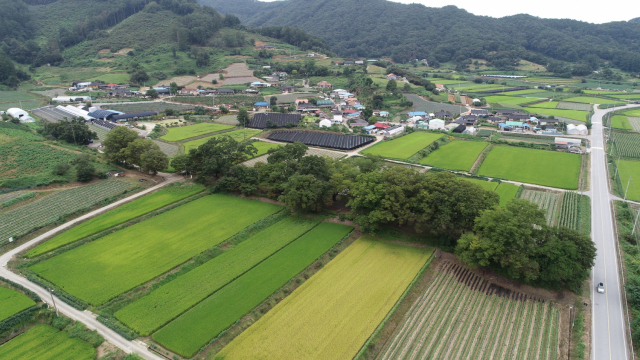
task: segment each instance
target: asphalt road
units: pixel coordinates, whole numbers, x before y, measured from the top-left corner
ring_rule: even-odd
[[[591,216],[592,236],[597,249],[597,253],[594,267],[592,271],[592,345],[591,358],[595,360],[616,360],[629,359],[631,354],[628,350],[625,319],[626,315],[623,304],[623,291],[619,274],[618,260],[612,210],[614,196],[609,193],[608,177],[602,119],[603,115],[615,109],[598,110],[597,105],[592,121],[591,193],[592,211]],[[596,287],[599,282],[605,283],[605,294],[597,293]]]
[[[7,263],[18,253],[79,222],[121,205],[131,200],[139,197],[156,190],[168,184],[182,179],[181,175],[167,175],[166,180],[155,186],[91,212],[49,231],[31,240],[0,256],[0,276],[10,280],[23,286],[34,292],[47,303],[52,306],[51,294],[45,289],[29,281],[24,277],[9,271],[6,267]],[[98,321],[96,315],[88,311],[81,311],[74,308],[55,297],[55,303],[59,311],[70,318],[83,323],[91,330],[95,330],[109,342],[115,345],[127,353],[136,352],[145,359],[154,360],[160,360],[161,358],[149,352],[142,343],[135,341],[128,341],[121,336]]]

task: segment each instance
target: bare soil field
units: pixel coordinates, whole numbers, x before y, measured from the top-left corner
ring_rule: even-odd
[[[223,71],[225,75],[225,77],[232,77],[230,78],[239,77],[252,77],[253,75],[253,70],[251,70],[247,67],[246,63],[235,63],[230,65],[225,69]]]

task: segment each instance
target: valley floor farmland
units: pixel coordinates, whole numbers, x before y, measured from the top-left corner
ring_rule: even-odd
[[[233,128],[233,126],[229,125],[214,124],[208,123],[202,123],[194,125],[172,128],[168,128],[168,133],[160,138],[166,141],[174,142],[191,138],[216,132]]]
[[[494,177],[515,181],[565,189],[577,189],[581,166],[581,160],[580,155],[550,151],[504,146],[496,146],[489,153],[480,168],[478,174],[483,176]]]
[[[20,292],[4,287],[0,287],[0,322],[20,312],[29,308],[36,304],[32,299]]]
[[[227,132],[220,134],[215,135],[184,143],[183,144],[185,153],[189,153],[190,149],[196,148],[205,143],[211,139],[223,136],[229,136],[238,142],[242,142],[249,139],[257,134],[261,133],[261,130],[247,129],[241,129]]]
[[[433,252],[432,248],[417,248],[362,236],[319,272],[232,342],[220,354],[226,359],[349,359],[353,358],[418,273]]]
[[[32,266],[31,270],[57,285],[65,291],[93,305],[101,305],[116,296],[148,281],[160,275],[205,250],[218,244],[249,225],[282,209],[279,205],[221,195],[209,195],[74,249]]]
[[[92,346],[78,338],[70,338],[66,332],[60,331],[47,325],[36,325],[36,326],[0,346],[0,359],[23,360],[58,360],[62,359],[77,360],[92,360],[96,358],[96,351]]]
[[[469,171],[477,159],[481,152],[485,149],[488,144],[487,142],[467,141],[454,141],[439,148],[439,149],[432,152],[426,157],[420,161],[420,163],[442,168],[463,171]]]
[[[260,304],[272,294],[309,266],[317,259],[333,247],[352,231],[352,227],[334,223],[322,223],[295,241],[288,245],[185,313],[153,335],[153,339],[170,349],[184,356],[189,357],[193,356],[199,349],[232,325],[243,316]]]
[[[415,132],[396,139],[383,142],[368,148],[361,153],[368,154],[379,155],[386,158],[407,159],[443,136],[443,134],[418,132]]]
[[[483,279],[458,265],[447,262],[443,262],[438,273],[422,296],[414,303],[392,337],[381,351],[377,359],[499,359],[557,359],[559,311],[553,304],[498,286]]]

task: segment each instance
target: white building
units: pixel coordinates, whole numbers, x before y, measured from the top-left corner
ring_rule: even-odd
[[[16,119],[19,119],[26,116],[28,117],[29,116],[27,112],[21,109],[17,108],[9,108],[6,113],[10,116]]]
[[[578,125],[568,124],[567,127],[567,134],[570,135],[588,135],[588,130],[586,126],[581,124],[582,125]]]
[[[464,134],[475,135],[475,134],[477,131],[477,129],[473,127],[467,127],[467,129],[462,133]]]
[[[335,124],[342,124],[343,122],[343,116],[341,112],[337,111],[333,112],[333,118],[332,122]]]
[[[62,96],[58,96],[60,97],[53,98],[52,101],[59,102],[73,102],[88,101],[92,100],[90,96],[78,96],[74,97]]]
[[[319,123],[319,127],[322,128],[322,127],[326,127],[328,128],[332,126],[332,121],[328,120],[324,119],[326,120],[321,120]]]
[[[383,130],[382,133],[385,136],[395,136],[404,132],[405,132],[405,127],[403,126],[394,126]]]
[[[433,119],[429,121],[429,126],[427,127],[431,130],[445,130],[445,121],[440,119]]]

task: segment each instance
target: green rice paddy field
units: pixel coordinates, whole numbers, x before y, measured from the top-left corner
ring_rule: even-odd
[[[283,209],[278,205],[220,195],[209,195],[79,247],[32,266],[32,270],[47,280],[59,286],[65,291],[93,305],[101,305],[114,297],[150,280],[181,264],[203,251],[220,243],[251,224]]]
[[[190,150],[196,148],[205,143],[209,140],[213,138],[224,136],[229,136],[238,142],[242,142],[246,139],[247,140],[256,135],[262,132],[261,130],[247,129],[242,129],[240,130],[236,130],[223,133],[188,142],[182,144],[184,147],[185,153],[189,153]]]
[[[632,130],[632,128],[627,117],[623,115],[614,115],[611,119],[611,126],[614,128],[628,130]]]
[[[352,227],[334,223],[323,223],[268,258],[161,329],[153,335],[153,339],[157,341],[164,346],[186,357],[191,357],[203,346],[233,324],[310,265],[352,231]]]
[[[146,296],[116,312],[115,316],[121,321],[145,337],[175,318],[264,260],[302,235],[318,225],[319,221],[301,217],[290,216],[251,237],[243,242],[195,269],[155,290]]]
[[[35,305],[35,303],[32,299],[20,292],[4,287],[0,287],[0,322],[14,315]]]
[[[61,247],[120,224],[145,214],[176,202],[205,190],[204,186],[196,185],[190,185],[188,186],[170,186],[152,194],[140,198],[80,224],[42,244],[39,245],[27,253],[27,257],[32,258]]]
[[[586,122],[588,112],[584,111],[572,110],[550,109],[535,107],[527,107],[523,109],[530,113],[534,113],[549,116],[560,117]]]
[[[402,159],[407,159],[426,147],[443,136],[442,134],[418,132],[411,133],[413,134],[406,135],[394,140],[386,141],[366,149],[361,153],[377,155],[387,158]]]
[[[502,103],[506,104],[519,105],[540,101],[540,99],[534,98],[518,97],[502,96],[497,95],[493,96],[484,97],[487,103]]]
[[[509,96],[515,95],[532,94],[536,93],[545,92],[545,90],[539,89],[528,89],[524,90],[521,90],[506,92],[502,94]]]
[[[467,141],[455,141],[440,147],[438,150],[431,153],[426,157],[420,161],[420,163],[437,167],[455,170],[465,171],[469,171],[477,159],[480,154],[486,147],[489,144],[485,142]]]
[[[557,105],[558,107],[559,102],[555,101],[547,101],[539,103],[530,105],[528,106],[530,107],[541,108],[552,109],[556,109]]]
[[[259,141],[251,143],[258,151],[258,153],[253,158],[258,157],[267,154],[270,149],[281,147],[282,145],[270,143]]]
[[[96,358],[96,350],[89,344],[77,338],[70,338],[68,334],[47,325],[40,324],[35,326],[4,344],[0,346],[0,359],[23,360],[58,360],[62,359],[75,360],[92,360]]]
[[[613,104],[616,102],[613,100],[601,98],[597,98],[588,96],[582,96],[580,97],[574,97],[566,99],[564,99],[564,101],[569,102],[573,102],[591,104]]]
[[[627,198],[631,200],[640,201],[640,161],[626,160],[620,160],[618,163],[618,169],[621,183],[623,186],[623,192],[625,189],[628,183],[629,185],[627,194]],[[629,183],[629,177],[631,177],[631,181]],[[619,195],[624,196],[624,193]]]
[[[479,175],[501,178],[515,181],[572,190],[577,189],[581,166],[581,160],[580,155],[560,152],[503,146],[496,146],[489,153],[479,169]]]
[[[174,142],[212,133],[216,132],[231,129],[235,126],[218,124],[208,123],[199,123],[199,124],[181,127],[169,128],[167,134],[160,138],[166,141]]]
[[[502,182],[494,191],[500,196],[500,201],[499,205],[504,207],[509,200],[514,199],[520,187],[516,185]]]

